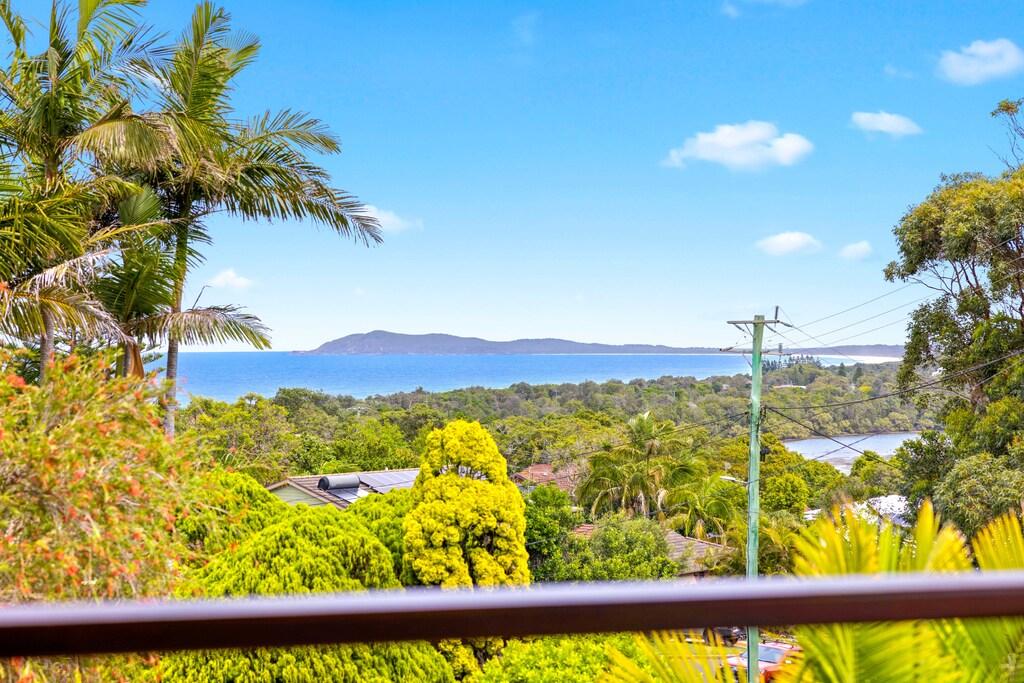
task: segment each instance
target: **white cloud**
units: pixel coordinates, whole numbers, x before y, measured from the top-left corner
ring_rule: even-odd
[[[939,60],[938,67],[939,74],[944,78],[959,85],[975,85],[994,79],[1011,76],[1024,70],[1024,51],[1013,42],[1005,38],[989,41],[977,40],[962,48],[957,52],[944,50]]]
[[[532,45],[536,42],[537,34],[537,28],[540,16],[539,12],[530,12],[515,17],[512,22],[512,29],[515,40],[520,46],[527,47]]]
[[[683,147],[671,149],[662,164],[671,167],[684,167],[686,159],[696,159],[720,164],[734,170],[750,170],[772,165],[790,166],[798,162],[813,150],[813,145],[807,138],[795,133],[787,133],[780,135],[777,126],[768,122],[751,120],[745,123],[717,125],[712,132],[700,132],[684,141]]]
[[[231,267],[220,272],[207,282],[208,286],[216,288],[241,289],[245,289],[249,287],[253,284],[252,280],[240,275]]]
[[[734,19],[739,17],[741,13],[738,7],[730,1],[726,0],[721,6],[721,10],[722,14],[730,18]]]
[[[392,211],[380,208],[369,204],[365,206],[366,213],[378,220],[382,231],[387,232],[398,232],[413,228],[422,228],[423,224],[421,219],[408,219],[400,216]]]
[[[868,241],[860,241],[848,244],[842,247],[839,253],[842,258],[848,260],[861,260],[869,256],[872,252],[872,247]]]
[[[803,232],[789,231],[772,235],[757,242],[756,247],[766,254],[773,256],[779,256],[804,252],[812,252],[820,250],[822,246],[820,242],[810,234]]]
[[[883,72],[887,77],[897,79],[910,79],[914,77],[914,75],[912,71],[895,66],[891,64],[886,64],[883,68]]]
[[[876,112],[854,112],[851,116],[851,121],[854,126],[864,131],[885,133],[893,137],[899,137],[919,134],[923,132],[919,125],[908,117],[883,111]]]

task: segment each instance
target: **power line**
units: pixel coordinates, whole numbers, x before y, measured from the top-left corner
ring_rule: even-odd
[[[916,283],[908,283],[896,289],[840,311],[814,320],[804,325],[810,326],[839,316],[893,295],[899,292],[914,286]]]
[[[1002,361],[1024,354],[1024,350],[1017,350],[996,358],[952,373],[946,374],[936,379],[876,396],[824,404],[796,406],[769,406],[768,408],[774,411],[781,410],[810,410],[840,407],[864,403],[907,394],[945,382],[954,377],[960,376]]]
[[[898,288],[832,314],[821,317],[804,324],[805,327],[809,327],[824,321],[829,320],[893,295],[905,290],[920,283],[916,281],[906,283]],[[997,249],[1018,238],[1020,236],[1016,234],[990,247],[981,253],[973,256],[976,258],[991,255]],[[1023,255],[1010,260],[1009,263],[1019,260],[1024,259]],[[1013,273],[1019,274],[1020,270]],[[1007,274],[1008,277],[1013,274]]]
[[[898,310],[905,307],[932,298],[929,295],[909,301],[879,313],[831,330],[818,334],[815,338],[821,343],[819,337],[826,337],[844,330],[878,318]],[[836,342],[829,342],[830,345]]]
[[[860,455],[871,459],[873,455],[870,455],[866,452],[840,441],[834,437],[818,430],[813,427],[802,422],[771,407],[765,409],[774,413],[787,420],[796,424],[821,437],[829,440],[841,446],[840,450],[847,449],[852,450]],[[891,467],[898,469],[896,466],[880,458],[878,462],[882,462]],[[814,459],[823,457],[828,454],[824,454]]]
[[[842,447],[833,449],[825,453],[820,456],[822,458],[829,456],[846,449],[849,447],[862,442],[877,435],[883,433],[871,433],[865,435],[858,439],[848,444],[846,444]]]
[[[830,346],[834,346],[846,341],[869,334],[876,331],[890,327],[897,324],[906,323],[908,316],[905,316],[898,319],[870,329],[859,333],[855,334],[836,340],[830,341]]]

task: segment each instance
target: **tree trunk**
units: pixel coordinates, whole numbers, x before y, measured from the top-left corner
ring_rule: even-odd
[[[169,437],[173,438],[175,434],[175,422],[177,406],[177,385],[176,380],[178,373],[179,349],[179,340],[173,328],[168,336],[168,341],[165,376],[167,381],[167,397],[164,421],[165,432]],[[180,313],[182,309],[182,302],[185,279],[187,273],[188,245],[188,228],[180,226],[176,229],[175,244],[175,277],[172,307],[172,313]]]
[[[129,343],[126,349],[126,368],[125,375],[140,379],[145,377],[145,372],[143,360],[141,352],[141,347],[135,343]]]
[[[40,340],[40,354],[39,385],[45,384],[48,373],[48,366],[53,361],[55,353],[55,325],[52,312],[45,307],[40,310],[43,324],[43,333]],[[44,175],[46,184],[44,190],[48,195],[55,184],[59,168],[59,159],[54,155],[50,155],[44,162]]]
[[[39,385],[45,383],[47,377],[49,364],[53,361],[55,345],[55,331],[53,315],[48,309],[42,308],[41,315],[44,329],[40,341],[40,354]]]
[[[176,392],[176,381],[178,365],[178,355],[179,343],[177,339],[168,339],[167,358],[165,375],[168,383],[167,403],[165,412],[164,423],[165,432],[168,436],[173,438],[175,434],[175,422],[177,405]]]
[[[118,355],[115,368],[115,373],[117,377],[125,377],[127,374],[127,369],[129,353],[127,343],[121,343],[121,353]]]

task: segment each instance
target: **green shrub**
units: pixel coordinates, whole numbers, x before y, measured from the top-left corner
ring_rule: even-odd
[[[599,520],[590,539],[571,535],[565,541],[568,558],[561,580],[584,581],[596,581],[670,578],[677,575],[679,566],[668,557],[668,546],[663,529],[653,520],[641,518],[628,518],[620,513]]]
[[[427,437],[419,474],[413,489],[413,507],[403,520],[403,578],[406,582],[447,587],[480,585],[493,586],[529,583],[528,555],[525,546],[525,518],[523,496],[507,476],[507,465],[490,434],[480,424],[458,420],[432,432]],[[471,678],[478,673],[480,664],[496,654],[504,643],[499,639],[484,639],[470,642],[444,641],[439,646],[459,678]]]
[[[477,423],[455,421],[429,435],[418,478],[413,489],[414,505],[404,521],[404,543],[407,567],[415,583],[448,587],[476,585],[500,585],[529,583],[528,556],[525,546],[525,527],[524,504],[521,494],[507,476],[506,463],[489,434]]]
[[[503,650],[501,657],[493,659],[486,663],[475,683],[558,683],[565,682],[582,683],[595,681],[607,667],[609,662],[607,651],[609,646],[640,659],[632,636],[617,634],[606,636],[543,637],[535,639],[510,641]]]
[[[254,479],[246,474],[215,469],[192,481],[185,493],[185,504],[176,523],[177,529],[192,551],[188,563],[200,566],[218,553],[235,547],[250,536],[292,514],[293,509],[271,493]]]
[[[302,443],[287,419],[287,410],[256,394],[248,394],[231,404],[197,396],[179,415],[179,432],[191,435],[202,443],[219,463],[228,468],[248,474],[262,484],[268,484],[281,480],[292,468],[292,463]]]
[[[337,436],[331,447],[333,451],[332,461],[351,464],[351,471],[370,471],[416,467],[419,459],[406,441],[401,429],[393,423],[374,419],[367,419],[357,423],[345,425],[341,435]],[[324,472],[331,471],[325,468]]]
[[[775,476],[765,479],[762,484],[762,498],[763,506],[766,511],[786,511],[799,515],[807,509],[810,498],[810,490],[806,482],[797,474],[790,472],[779,476]]]
[[[574,528],[582,522],[582,516],[573,510],[570,496],[553,484],[546,484],[536,488],[525,497],[526,533],[525,537],[530,557],[530,570],[533,581],[549,581],[558,580],[563,573],[565,563],[563,552],[567,538]]]
[[[206,597],[257,595],[299,594],[398,587],[391,554],[355,517],[346,515],[332,507],[299,507],[282,521],[265,528],[232,550],[223,552],[190,576],[188,592]],[[435,649],[423,643],[381,645],[325,646],[185,653],[170,655],[162,663],[162,681],[293,681],[316,680],[358,681],[453,681],[452,669]]]
[[[403,522],[406,514],[413,508],[413,491],[406,489],[396,489],[384,494],[364,497],[346,509],[345,514],[354,516],[362,522],[370,533],[383,543],[392,555],[396,576],[401,576],[404,555],[403,538]]]

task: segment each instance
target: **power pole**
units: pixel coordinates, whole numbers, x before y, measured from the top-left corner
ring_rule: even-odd
[[[747,482],[748,496],[748,516],[746,574],[748,580],[757,579],[758,573],[760,499],[760,469],[761,449],[760,444],[761,398],[763,366],[762,361],[762,349],[765,325],[774,324],[790,325],[778,320],[778,307],[774,319],[766,321],[764,315],[755,315],[752,321],[727,321],[746,333],[749,325],[753,343],[750,351],[751,359],[751,375],[749,456]],[[747,633],[747,681],[759,681],[759,627],[747,625],[746,629]],[[778,354],[782,356],[781,345]]]

